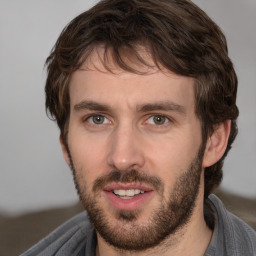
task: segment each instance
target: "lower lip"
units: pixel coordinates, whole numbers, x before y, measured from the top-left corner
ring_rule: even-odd
[[[150,199],[153,195],[153,191],[146,192],[133,197],[130,199],[124,199],[120,198],[110,191],[104,191],[105,196],[113,207],[120,210],[134,210],[139,208],[143,206],[146,202],[150,200]]]

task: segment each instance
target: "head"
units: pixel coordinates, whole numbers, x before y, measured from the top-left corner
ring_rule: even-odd
[[[179,75],[191,77],[195,80],[194,88],[195,96],[195,112],[201,123],[203,144],[221,122],[231,119],[231,129],[227,147],[223,157],[216,163],[205,169],[205,198],[219,185],[222,178],[222,171],[223,161],[231,147],[237,133],[236,119],[238,115],[238,109],[236,105],[237,78],[231,61],[228,56],[228,52],[225,37],[218,26],[201,10],[190,1],[182,0],[155,1],[130,0],[132,1],[119,0],[111,1],[101,1],[91,9],[83,13],[70,22],[62,32],[46,63],[48,70],[48,76],[45,89],[46,95],[46,108],[48,112],[57,122],[64,143],[67,137],[70,111],[69,84],[72,74],[84,63],[89,60],[92,53],[100,47],[105,50],[100,59],[107,71],[112,72],[109,59],[113,60],[117,66],[128,72],[140,74],[144,72],[139,66],[150,67],[155,66],[160,70],[164,69],[169,70]],[[145,48],[154,62],[148,62],[140,53],[141,47]]]
[[[228,55],[226,42],[224,36],[216,24],[202,11],[189,1],[172,1],[109,0],[101,2],[91,9],[75,18],[62,32],[46,63],[48,67],[48,75],[45,89],[46,93],[46,107],[49,113],[57,122],[60,129],[61,138],[68,156],[67,161],[73,170],[78,192],[92,220],[102,237],[111,244],[123,249],[140,250],[154,246],[186,224],[191,217],[199,191],[202,175],[201,169],[204,164],[204,154],[207,142],[219,127],[228,120],[231,124],[227,146],[221,158],[204,169],[204,198],[221,182],[223,161],[237,133],[236,120],[238,113],[236,103],[237,78]],[[127,184],[139,186],[140,190],[145,190],[147,194],[135,198],[151,198],[150,207],[130,209],[131,204],[123,210],[116,196],[110,192],[119,183],[117,194],[121,195]],[[100,115],[89,116],[85,119],[87,135],[86,140],[80,136],[74,121],[74,110],[95,108],[95,102],[98,108],[102,109],[109,119]],[[148,115],[148,109],[155,111],[156,106],[162,111],[171,108],[177,112],[176,128],[172,129],[166,116],[155,115],[145,120],[134,110],[140,108]],[[136,117],[140,124],[129,139],[129,122],[123,127],[124,115]],[[125,146],[132,149],[126,154],[134,154],[136,165],[127,167],[120,160],[125,150]],[[74,102],[81,94],[94,102]],[[114,205],[115,211],[103,200],[102,191],[106,194],[110,202]],[[181,109],[174,104],[170,107],[166,95],[170,95],[171,101],[181,103]],[[108,169],[104,163],[104,155],[109,148],[113,149],[106,158]],[[184,124],[187,119],[192,120],[188,130]],[[119,121],[119,129],[112,127],[112,122]],[[149,164],[145,164],[144,154],[150,159]],[[103,128],[94,130],[103,120]],[[161,100],[159,105],[154,103],[154,99]],[[168,152],[174,160],[168,160]],[[144,233],[151,233],[150,237],[145,237]],[[121,139],[121,146],[119,138],[122,134],[126,136]],[[126,237],[120,236],[126,230]],[[118,111],[113,111],[112,104]],[[120,223],[124,224],[119,231]],[[163,128],[157,130],[156,125]],[[200,140],[197,139],[200,130]],[[170,143],[178,145],[173,147]]]
[[[46,107],[50,115],[56,120],[60,130],[60,135],[67,161],[73,171],[78,192],[82,201],[99,233],[107,242],[121,249],[134,250],[142,250],[158,244],[171,234],[176,232],[190,221],[199,196],[206,198],[221,181],[223,161],[237,133],[236,120],[238,113],[236,102],[237,78],[228,55],[226,40],[218,26],[201,10],[190,1],[182,0],[129,0],[106,0],[100,2],[91,9],[81,14],[68,24],[61,34],[47,60],[48,74],[45,90],[46,94]],[[205,153],[209,140],[216,144],[219,127],[225,127],[227,138],[220,157],[215,161],[206,161]],[[124,201],[127,196],[132,199],[127,205]]]

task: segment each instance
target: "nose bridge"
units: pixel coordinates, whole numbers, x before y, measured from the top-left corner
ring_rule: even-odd
[[[124,170],[140,168],[143,166],[145,161],[141,143],[141,138],[139,130],[135,129],[137,128],[131,124],[127,123],[119,124],[114,130],[111,136],[110,141],[108,158],[107,160],[109,165],[113,168],[121,171]]]

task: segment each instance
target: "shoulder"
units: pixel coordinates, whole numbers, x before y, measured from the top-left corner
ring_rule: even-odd
[[[216,210],[217,214],[218,235],[219,239],[218,244],[226,250],[233,254],[226,254],[228,255],[256,255],[256,231],[239,218],[228,211],[224,206],[220,199],[214,195],[210,195],[209,198],[213,204]]]
[[[55,255],[62,255],[60,256],[69,255],[79,255],[80,251],[85,250],[85,245],[89,246],[93,246],[95,238],[95,234],[94,229],[90,222],[86,212],[82,212],[69,220],[55,230],[42,240],[20,256],[27,256],[42,255],[46,256]]]

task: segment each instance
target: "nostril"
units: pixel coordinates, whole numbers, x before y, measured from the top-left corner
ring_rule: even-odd
[[[124,171],[128,169],[134,169],[141,168],[143,167],[145,162],[143,154],[139,152],[128,152],[122,153],[119,151],[120,152],[116,152],[109,155],[107,161],[108,165],[114,169],[121,170],[119,171]]]

